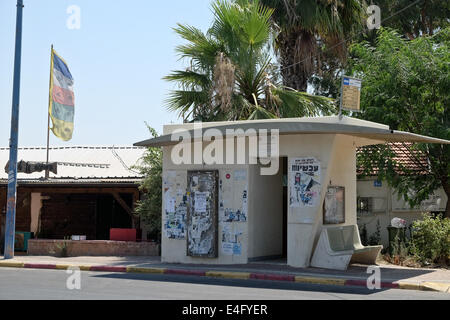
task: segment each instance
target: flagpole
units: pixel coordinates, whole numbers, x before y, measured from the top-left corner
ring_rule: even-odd
[[[17,186],[17,162],[18,140],[19,114],[20,90],[21,53],[22,49],[22,32],[23,0],[17,0],[16,32],[15,45],[14,70],[13,85],[12,113],[11,118],[10,151],[7,196],[7,209],[5,229],[6,229],[5,236],[4,259],[14,259],[15,233],[16,208]]]
[[[47,136],[46,163],[45,178],[49,180],[49,166],[48,168],[49,162],[49,147],[50,127],[50,108],[49,108],[51,101],[51,95],[52,93],[50,91],[49,96],[49,101],[47,113],[48,113],[48,117]],[[53,49],[53,43],[51,46],[51,56],[50,67],[49,86],[49,90],[51,90],[52,76],[52,69]]]

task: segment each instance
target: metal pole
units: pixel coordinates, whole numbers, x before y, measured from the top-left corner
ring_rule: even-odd
[[[46,163],[45,178],[48,179],[49,179],[49,170],[48,166],[49,162],[49,146],[50,126],[50,111],[49,107],[47,111],[48,115],[48,119],[47,136],[47,150]],[[52,71],[53,51],[53,43],[51,46],[51,52],[50,71],[49,84],[49,88],[51,88],[52,80]],[[51,101],[52,97],[51,96],[52,92],[50,92],[49,95],[49,105],[47,106],[50,106]]]
[[[6,229],[5,236],[5,242],[4,259],[10,259],[14,258],[15,226],[16,204],[17,171],[17,159],[18,137],[19,113],[20,87],[21,50],[22,34],[22,26],[23,0],[17,0],[16,34],[15,45],[14,73],[13,88],[12,114],[11,119],[10,150],[8,181],[7,202]]]
[[[342,112],[343,108],[343,93],[344,79],[345,75],[342,75],[341,82],[340,99],[339,114],[339,120],[342,120],[343,116]]]

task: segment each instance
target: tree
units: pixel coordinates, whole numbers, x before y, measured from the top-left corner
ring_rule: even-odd
[[[181,58],[188,59],[189,67],[185,70],[172,71],[165,79],[177,83],[180,89],[171,92],[167,101],[167,109],[178,112],[185,120],[210,121],[312,116],[320,114],[329,114],[335,111],[334,102],[330,99],[310,95],[306,93],[284,88],[278,84],[268,47],[270,35],[270,20],[273,10],[262,5],[259,1],[241,0],[230,1],[216,0],[212,5],[214,20],[210,29],[205,33],[195,27],[180,24],[174,30],[187,42],[175,48]]]
[[[363,79],[363,86],[361,94],[362,119],[388,124],[392,130],[402,130],[450,140],[450,113],[448,109],[450,102],[450,28],[446,28],[432,36],[424,36],[408,41],[395,31],[381,28],[375,48],[366,42],[355,44],[351,50],[354,56],[350,64],[350,73]],[[411,147],[411,155],[419,154],[426,157],[426,162],[416,161],[429,174],[423,175],[412,174],[398,163],[388,145],[368,148],[359,157],[368,173],[375,167],[379,167],[379,177],[385,179],[413,206],[428,198],[429,194],[438,188],[442,187],[450,200],[450,145],[430,144],[418,144]],[[447,201],[446,217],[450,217],[450,201]]]
[[[402,34],[411,40],[424,35],[430,36],[441,29],[450,25],[450,2],[446,0],[421,0],[417,1],[405,0],[379,0],[375,3],[380,7],[383,22],[383,26],[395,29]],[[389,18],[395,14],[395,17]]]
[[[132,167],[136,170],[144,177],[140,184],[139,188],[144,194],[144,199],[137,202],[135,212],[149,228],[150,238],[159,242],[161,237],[161,217],[162,195],[162,150],[159,148],[154,148],[148,147],[142,158],[142,164]],[[151,134],[154,138],[158,136],[156,130],[147,125],[148,128]]]
[[[314,73],[331,67],[338,62],[345,61],[347,54],[347,39],[355,30],[362,27],[365,13],[362,1],[356,0],[261,0],[264,4],[275,10],[272,19],[275,34],[275,46],[279,57],[284,85],[300,91],[306,91],[308,82]]]

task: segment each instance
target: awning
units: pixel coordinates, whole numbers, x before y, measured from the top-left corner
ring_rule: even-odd
[[[234,131],[241,129],[241,134],[233,134],[233,136],[248,136],[248,130],[253,129],[257,131],[264,129],[269,130],[279,129],[279,135],[310,134],[341,134],[374,140],[389,142],[409,142],[422,143],[445,144],[450,144],[449,140],[440,139],[401,131],[391,130],[386,126],[371,122],[345,117],[346,123],[336,123],[338,117],[323,117],[324,121],[320,123],[320,118],[309,118],[296,119],[279,119],[259,121],[242,121],[225,123],[221,122],[216,125],[212,123],[204,124],[208,126],[201,129],[203,138],[209,138],[215,136],[207,129],[218,129],[225,138],[228,129]],[[176,145],[179,141],[173,138],[172,134],[165,135],[135,143],[134,146],[157,147]],[[186,130],[190,137],[194,137],[194,130]],[[350,122],[355,124],[348,124]]]

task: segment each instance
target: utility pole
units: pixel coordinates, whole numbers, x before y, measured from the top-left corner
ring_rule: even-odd
[[[50,129],[50,113],[48,108],[47,112],[48,114],[48,118],[47,137],[47,146],[46,163],[45,178],[48,179],[49,179],[49,167],[48,169],[49,163],[49,149]],[[51,46],[51,53],[50,57],[51,57],[50,64],[50,68],[49,87],[51,91],[52,79],[52,72],[53,52],[53,43]],[[51,95],[52,93],[50,91],[49,98],[49,106],[51,102]]]
[[[14,69],[13,90],[11,125],[10,144],[10,152],[8,178],[7,205],[5,241],[4,259],[10,259],[14,258],[15,230],[16,206],[17,171],[17,158],[18,138],[19,116],[20,84],[21,56],[22,32],[22,28],[23,0],[17,0],[16,32],[15,47]]]

